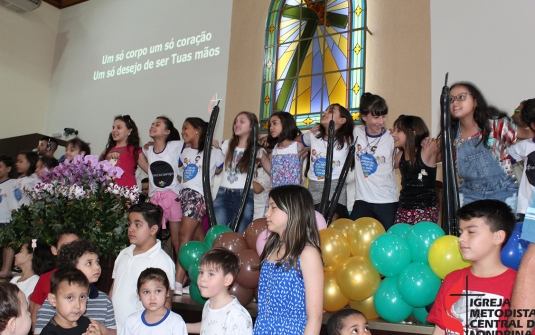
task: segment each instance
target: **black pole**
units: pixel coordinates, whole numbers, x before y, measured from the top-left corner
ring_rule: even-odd
[[[325,178],[322,196],[319,208],[319,211],[325,218],[327,214],[327,203],[329,199],[332,179],[332,167],[334,144],[334,112],[331,105],[331,112],[332,118],[329,122],[328,133],[328,139],[326,160],[325,167]]]
[[[220,100],[218,100],[216,106],[214,106],[212,111],[208,125],[204,146],[202,163],[203,165],[202,174],[202,178],[204,197],[206,209],[210,227],[212,227],[216,224],[215,213],[213,203],[212,193],[210,181],[210,162],[212,146],[212,142],[214,131],[218,116],[219,112],[219,104]]]
[[[355,151],[356,151],[355,146],[356,140],[350,147],[340,175],[338,181],[338,183],[335,190],[328,209],[326,218],[327,226],[331,225],[332,218],[333,218],[337,203],[346,180],[348,172],[354,159]]]

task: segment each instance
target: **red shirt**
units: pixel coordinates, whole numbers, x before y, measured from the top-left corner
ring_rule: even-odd
[[[57,271],[57,268],[52,270],[41,275],[36,285],[32,294],[31,295],[30,300],[39,305],[43,305],[44,302],[48,296],[50,292],[50,279],[53,273]]]
[[[122,186],[132,187],[138,185],[135,176],[135,171],[137,166],[137,162],[135,158],[133,146],[123,146],[121,147],[115,147],[111,148],[106,156],[106,160],[112,165],[120,167],[124,172],[121,178],[115,179],[116,184]]]

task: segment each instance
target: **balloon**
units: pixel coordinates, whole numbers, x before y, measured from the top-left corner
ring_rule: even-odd
[[[401,297],[397,287],[398,277],[386,277],[381,282],[374,296],[374,307],[379,316],[385,320],[391,322],[401,322],[411,315],[413,307],[407,304]]]
[[[397,235],[404,239],[406,239],[408,232],[412,226],[412,225],[405,223],[399,223],[390,227],[387,232],[388,233]]]
[[[258,287],[260,273],[259,269],[253,268],[261,263],[258,255],[255,250],[247,249],[242,251],[237,254],[241,262],[241,266],[238,274],[235,280],[239,285],[245,288],[249,289],[253,289]]]
[[[411,261],[411,256],[409,247],[406,241],[400,237],[394,234],[384,234],[377,237],[372,243],[370,250],[370,260],[376,270],[383,275],[392,277],[398,275]]]
[[[197,303],[203,305],[208,299],[202,297],[199,288],[196,284],[192,283],[190,285],[190,293],[189,293],[192,299],[193,300]]]
[[[238,284],[236,283],[235,282],[229,290],[230,295],[232,295],[236,297],[242,306],[244,306],[248,305],[251,301],[253,297],[254,291],[253,289],[247,289],[242,287]]]
[[[266,220],[265,218],[259,218],[250,223],[246,230],[244,232],[244,237],[246,241],[248,248],[248,249],[252,249],[255,250],[258,237],[263,230],[267,229],[267,225]]]
[[[316,222],[318,230],[321,230],[327,228],[326,220],[325,219],[322,214],[317,211],[315,211],[315,214]]]
[[[436,239],[444,235],[444,231],[437,224],[428,222],[421,222],[411,227],[406,238],[411,252],[411,257],[414,262],[428,263],[428,252],[431,245]]]
[[[336,279],[338,286],[346,298],[356,301],[361,301],[367,299],[374,294],[378,287],[380,282],[380,278],[379,274],[372,265],[369,259],[359,256],[355,256],[344,261],[340,266],[336,272]]]
[[[350,227],[354,224],[355,221],[348,219],[337,219],[336,221],[332,222],[329,226],[329,228],[332,228],[337,230],[343,233],[346,238],[348,238],[349,234]]]
[[[345,237],[340,231],[331,228],[327,228],[319,231],[320,243],[324,265],[324,271],[335,271],[339,266],[342,262],[350,257],[350,250],[349,243]]]
[[[435,275],[427,263],[410,263],[400,274],[398,277],[398,290],[403,300],[408,304],[414,307],[424,307],[432,303],[435,299],[442,282],[440,278]]]
[[[200,268],[199,260],[196,260],[188,267],[187,272],[188,270],[188,275],[191,281],[191,283],[197,283],[197,281],[199,273],[199,266]]]
[[[446,235],[438,238],[430,245],[428,256],[428,261],[430,266],[433,271],[439,278],[444,279],[446,275],[455,270],[461,269],[470,266],[471,262],[466,261],[463,259],[459,248],[458,237],[450,235]]]
[[[524,240],[520,239],[520,235],[522,230],[522,222],[517,223],[513,232],[507,243],[506,243],[501,252],[501,260],[503,264],[517,271],[524,253],[529,245],[529,242]]]
[[[350,301],[349,304],[350,308],[357,310],[363,313],[365,316],[367,320],[371,320],[379,318],[379,314],[376,311],[374,305],[374,296],[371,296],[371,297],[365,300],[361,301]]]
[[[352,256],[358,256],[369,257],[369,249],[374,239],[381,234],[385,233],[385,230],[381,223],[375,219],[367,217],[366,217],[355,220],[355,224],[350,228],[349,233],[349,242]]]
[[[197,241],[189,241],[182,246],[179,251],[178,255],[178,259],[180,264],[184,269],[188,269],[195,261],[199,260],[202,255],[208,249],[204,243]]]
[[[414,308],[412,313],[416,320],[422,323],[427,323],[426,318],[427,320],[428,313],[425,307],[421,307],[417,308]]]
[[[213,243],[218,236],[225,232],[232,232],[231,228],[225,225],[215,225],[208,230],[205,237],[204,242],[208,249],[212,248]]]
[[[220,235],[214,240],[213,247],[222,247],[235,253],[238,253],[243,250],[247,249],[247,245],[245,240],[241,234],[234,232],[225,232]]]
[[[266,229],[262,231],[257,239],[256,246],[256,250],[259,256],[262,254],[263,250],[268,238],[271,233]]]
[[[323,303],[323,309],[328,312],[335,312],[345,307],[348,303],[349,299],[344,296],[338,286],[336,282],[336,272],[325,272],[324,275]]]

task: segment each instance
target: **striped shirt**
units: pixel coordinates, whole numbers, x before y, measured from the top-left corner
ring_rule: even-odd
[[[91,284],[90,287],[89,299],[87,301],[85,316],[91,319],[99,322],[105,327],[109,329],[116,329],[115,317],[112,302],[109,296],[103,292],[99,291],[95,286]],[[37,313],[37,319],[34,334],[40,334],[42,330],[55,315],[56,311],[47,298]]]

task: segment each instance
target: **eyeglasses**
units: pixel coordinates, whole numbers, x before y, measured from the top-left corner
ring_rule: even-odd
[[[465,92],[460,94],[459,94],[456,96],[450,96],[450,103],[453,104],[456,100],[460,102],[463,101],[465,101],[468,95],[473,95],[469,92]]]

